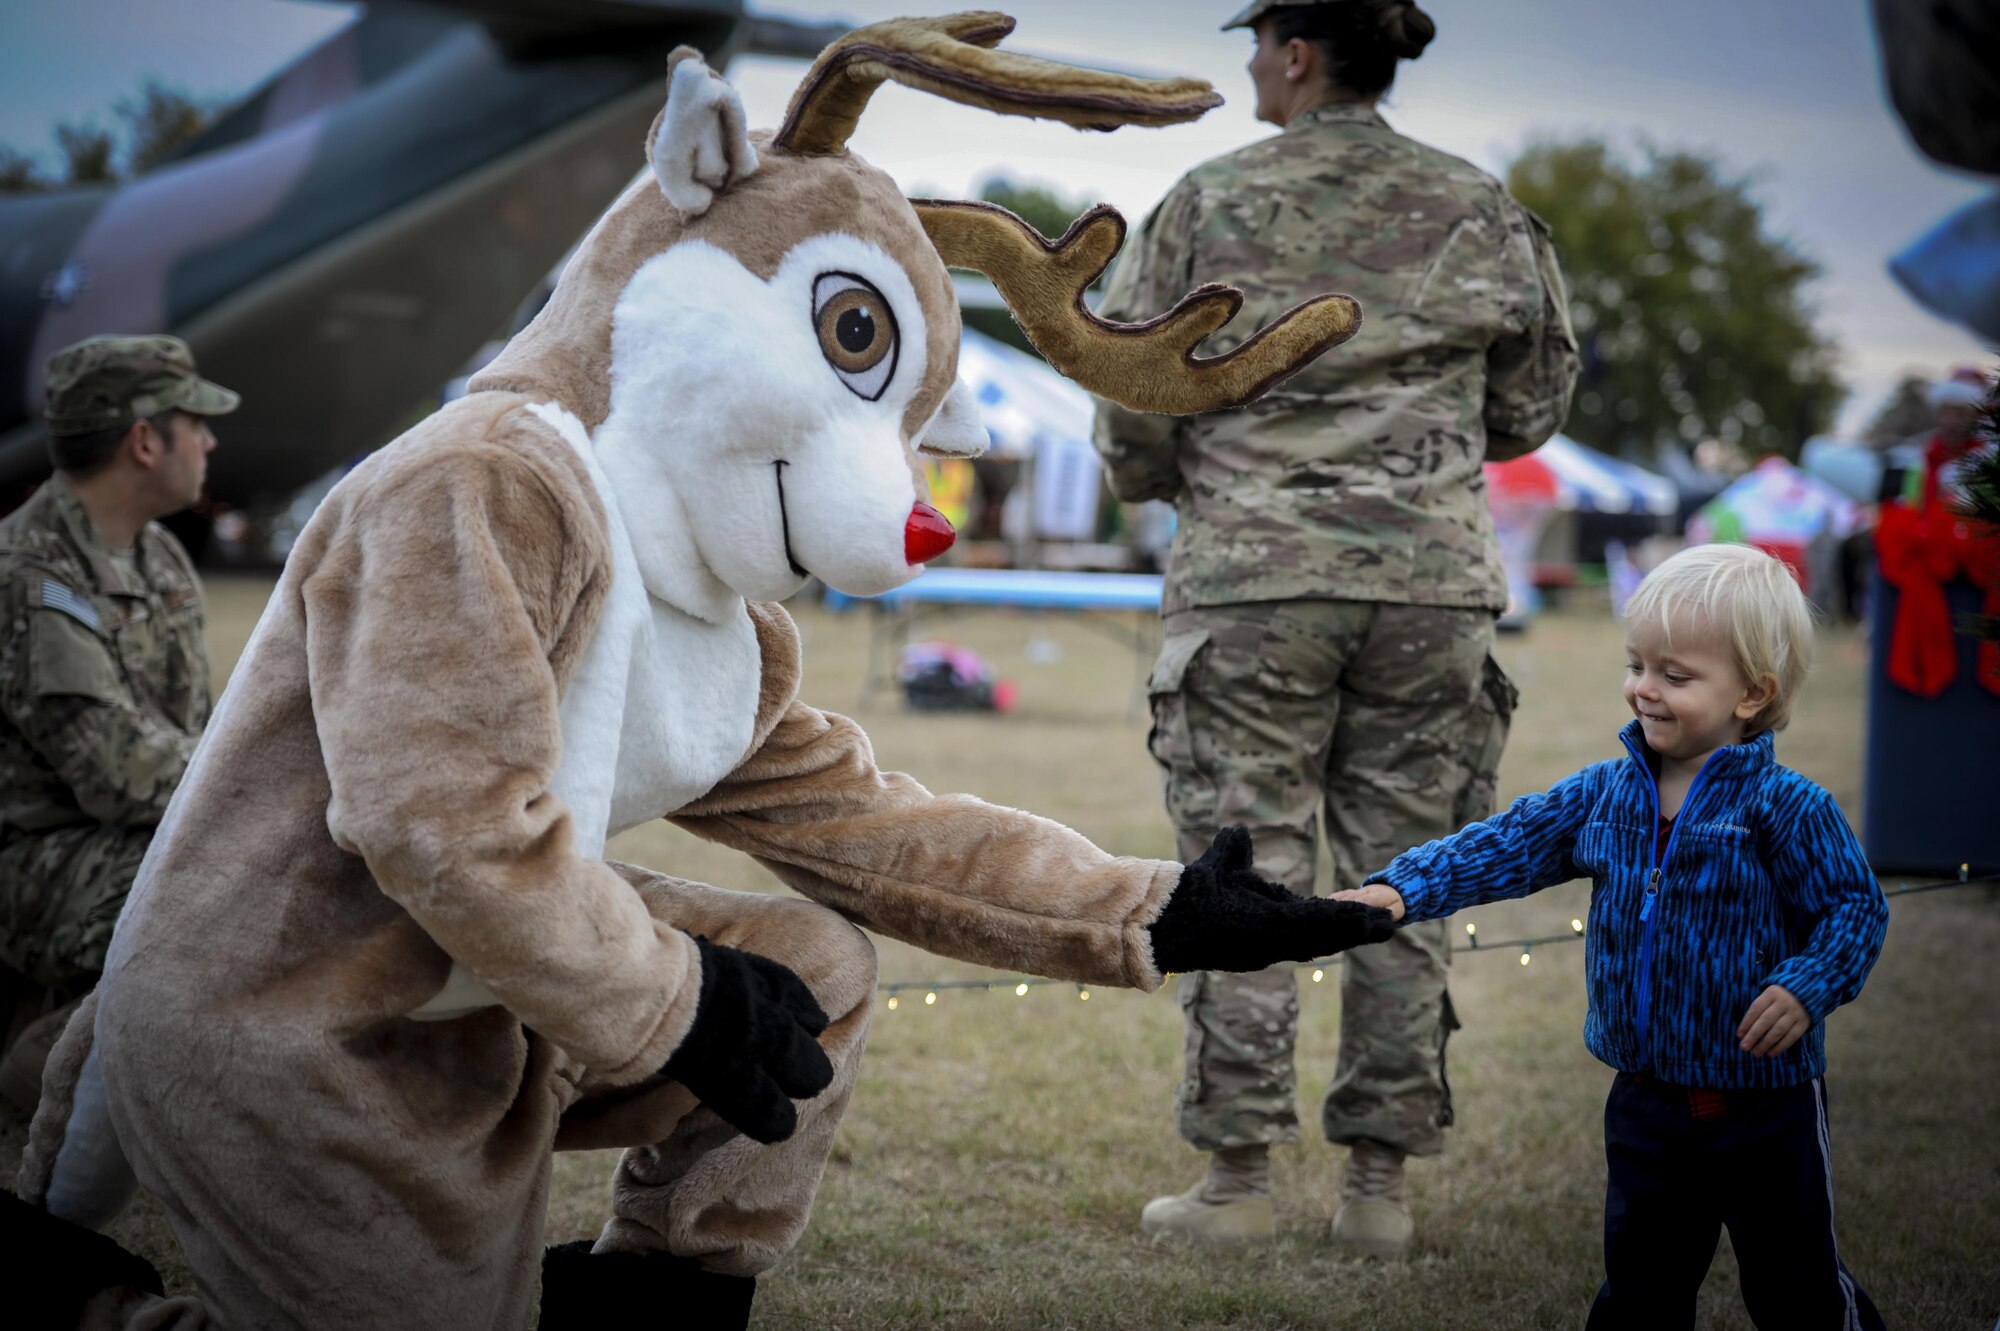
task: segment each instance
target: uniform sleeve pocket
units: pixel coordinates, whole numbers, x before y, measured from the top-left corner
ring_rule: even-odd
[[[1204,629],[1167,636],[1148,681],[1148,693],[1153,695],[1178,692],[1190,664],[1209,639],[1209,632]]]
[[[71,615],[57,610],[42,609],[31,613],[29,627],[29,690],[34,697],[75,696],[117,703],[125,699],[123,680],[107,644]]]
[[[1496,806],[1497,776],[1519,698],[1518,690],[1495,658],[1490,653],[1483,662],[1481,683],[1466,744],[1468,765],[1464,773],[1465,783],[1453,813],[1458,827],[1489,817]]]
[[[1167,636],[1148,682],[1152,722],[1147,741],[1148,752],[1166,772],[1183,780],[1192,780],[1198,769],[1183,687],[1188,668],[1210,638],[1206,629]]]

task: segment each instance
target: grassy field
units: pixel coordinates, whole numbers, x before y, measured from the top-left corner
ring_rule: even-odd
[[[812,1227],[796,1255],[761,1283],[755,1321],[769,1327],[1578,1327],[1601,1275],[1601,1106],[1611,1074],[1582,1049],[1582,948],[1573,945],[1457,958],[1452,987],[1465,1027],[1449,1050],[1459,1122],[1446,1156],[1411,1167],[1419,1245],[1406,1263],[1344,1261],[1328,1238],[1343,1153],[1314,1138],[1274,1153],[1281,1241],[1241,1254],[1156,1247],[1136,1233],[1137,1210],[1150,1196],[1187,1186],[1201,1161],[1173,1132],[1170,1093],[1179,1073],[1180,1014],[1170,995],[1071,989],[945,991],[933,1007],[916,995],[878,1013],[859,1091],[834,1153]],[[1842,1251],[1893,1327],[1988,1329],[2000,1313],[2000,1040],[2000,898],[1976,888],[1897,900],[1885,954],[1861,1000],[1832,1021],[1830,1087]],[[962,790],[1065,820],[1119,853],[1172,854],[1141,719],[1129,709],[1132,657],[1068,619],[986,615],[949,628],[1021,682],[1020,709],[1010,717],[911,715],[886,695],[862,715],[884,764],[911,771],[932,788]],[[1501,781],[1506,798],[1617,752],[1619,629],[1599,608],[1550,615],[1500,649],[1524,696]],[[1859,812],[1864,648],[1854,636],[1836,632],[1781,747],[1781,756]],[[808,701],[840,711],[858,703],[868,623],[803,608]],[[614,855],[725,886],[780,891],[755,864],[657,824],[620,837]],[[548,1230],[552,1242],[594,1233],[605,1215],[610,1156],[559,1157]],[[1301,1117],[1311,1125],[1336,1052],[1337,985],[1302,984]],[[1565,931],[1587,901],[1582,883],[1470,913],[1486,940]],[[211,588],[217,665],[231,665],[268,590],[268,582],[223,579]],[[156,1208],[143,1202],[113,1232],[187,1282]],[[1702,1327],[1747,1328],[1726,1246],[1702,1294]],[[980,976],[976,969],[883,941],[884,981]],[[0,1136],[9,1172],[24,1130],[10,1118]]]

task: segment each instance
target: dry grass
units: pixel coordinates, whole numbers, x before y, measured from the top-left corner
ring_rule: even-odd
[[[1460,1123],[1446,1156],[1412,1168],[1420,1246],[1407,1264],[1345,1262],[1327,1239],[1342,1152],[1314,1139],[1276,1153],[1282,1240],[1267,1251],[1231,1254],[1154,1247],[1135,1233],[1136,1211],[1149,1196],[1186,1186],[1199,1162],[1173,1132],[1169,1096],[1179,1068],[1180,1016],[1170,996],[1096,990],[1086,1004],[1069,988],[943,994],[938,1006],[879,1011],[859,1091],[838,1143],[812,1227],[797,1254],[760,1285],[758,1323],[817,1327],[1578,1327],[1600,1276],[1601,1102],[1610,1076],[1582,1048],[1581,949],[1544,947],[1524,969],[1511,954],[1460,957],[1453,990],[1466,1025],[1449,1052]],[[1897,901],[1887,950],[1863,998],[1833,1021],[1831,1086],[1843,1253],[1894,1327],[1988,1329],[2000,1310],[2000,1112],[1995,1111],[2000,901],[1978,888]],[[1022,682],[1022,708],[1007,719],[906,714],[888,697],[864,715],[883,763],[912,771],[934,789],[960,789],[1064,819],[1118,852],[1167,855],[1172,844],[1139,720],[1128,712],[1132,659],[1070,619],[986,615],[949,628]],[[1618,634],[1599,609],[1552,615],[1500,650],[1525,695],[1501,783],[1508,798],[1616,751]],[[1782,754],[1858,814],[1864,649],[1851,635],[1831,635]],[[810,700],[843,711],[855,705],[866,651],[866,620],[803,610]],[[614,854],[722,885],[779,891],[753,863],[657,825],[621,837]],[[549,1223],[552,1241],[593,1233],[605,1214],[609,1156],[559,1157]],[[1337,986],[1305,984],[1299,1057],[1306,1124],[1335,1057]],[[1472,913],[1487,939],[1562,931],[1586,901],[1582,884]],[[233,663],[269,584],[222,580],[212,590],[217,664]],[[1703,1292],[1701,1326],[1747,1328],[1726,1250]],[[154,1207],[142,1204],[115,1232],[186,1282]],[[978,970],[884,941],[884,980],[978,975]],[[1053,663],[1029,664],[1030,638],[1060,653]],[[0,1148],[17,1157],[21,1125],[9,1121]]]

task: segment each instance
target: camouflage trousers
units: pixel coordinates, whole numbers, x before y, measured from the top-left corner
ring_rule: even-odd
[[[153,826],[87,826],[58,828],[21,838],[0,851],[0,960],[33,983],[65,996],[77,996],[93,987],[101,974],[114,927],[155,830]]]
[[[1313,892],[1319,826],[1330,839],[1336,890],[1350,888],[1404,850],[1488,815],[1515,692],[1490,655],[1494,619],[1491,612],[1356,601],[1299,600],[1196,608],[1166,617],[1162,651],[1149,686],[1154,718],[1148,746],[1165,773],[1166,799],[1184,860],[1202,853],[1220,827],[1241,823],[1253,831],[1258,871],[1304,895]],[[1343,956],[1340,1058],[1321,1110],[1325,1136],[1337,1144],[1370,1138],[1419,1156],[1439,1152],[1453,1115],[1444,1059],[1447,1036],[1458,1025],[1447,990],[1448,926],[1442,919],[1405,928],[1390,941]],[[1177,981],[1187,1027],[1186,1074],[1176,1094],[1181,1135],[1201,1150],[1298,1139],[1294,1055],[1298,1010],[1296,971],[1287,965],[1252,974],[1190,973]]]

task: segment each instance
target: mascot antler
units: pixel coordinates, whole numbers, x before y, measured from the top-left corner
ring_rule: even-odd
[[[1345,295],[1320,296],[1294,307],[1224,356],[1198,358],[1194,349],[1236,315],[1243,298],[1236,289],[1209,283],[1152,320],[1126,325],[1099,319],[1083,302],[1083,292],[1122,247],[1126,224],[1114,210],[1101,205],[1082,216],[1053,244],[1013,213],[993,205],[960,201],[912,200],[922,224],[946,265],[980,271],[991,278],[1030,340],[1060,372],[1087,389],[1133,410],[1178,415],[1240,407],[1354,333],[1360,322],[1360,305]],[[1145,80],[989,49],[1013,31],[1013,19],[997,12],[970,12],[937,19],[900,19],[856,29],[824,49],[795,93],[772,146],[781,151],[810,155],[840,154],[875,88],[889,80],[1002,114],[1058,120],[1081,129],[1110,130],[1126,124],[1163,125],[1191,121],[1222,102],[1205,80]]]
[[[794,94],[773,146],[799,154],[841,153],[872,93],[885,81],[894,81],[951,100],[1004,114],[1058,120],[1081,129],[1111,130],[1127,124],[1164,125],[1194,120],[1223,102],[1206,81],[1193,79],[1146,80],[990,50],[1014,30],[1014,19],[1000,12],[975,11],[931,19],[896,19],[855,29],[824,48]]]
[[[1162,315],[1138,324],[1115,323],[1100,318],[1085,305],[1082,295],[1124,244],[1125,222],[1115,210],[1100,204],[1077,219],[1060,240],[1051,243],[1021,218],[995,205],[967,201],[912,200],[922,223],[946,263],[987,273],[1033,344],[1058,370],[1091,391],[1134,410],[1177,415],[1240,407],[1354,333],[1362,317],[1358,303],[1346,295],[1322,295],[1298,305],[1226,354],[1202,359],[1194,349],[1233,318],[1244,300],[1237,288],[1211,283],[1195,289]]]

